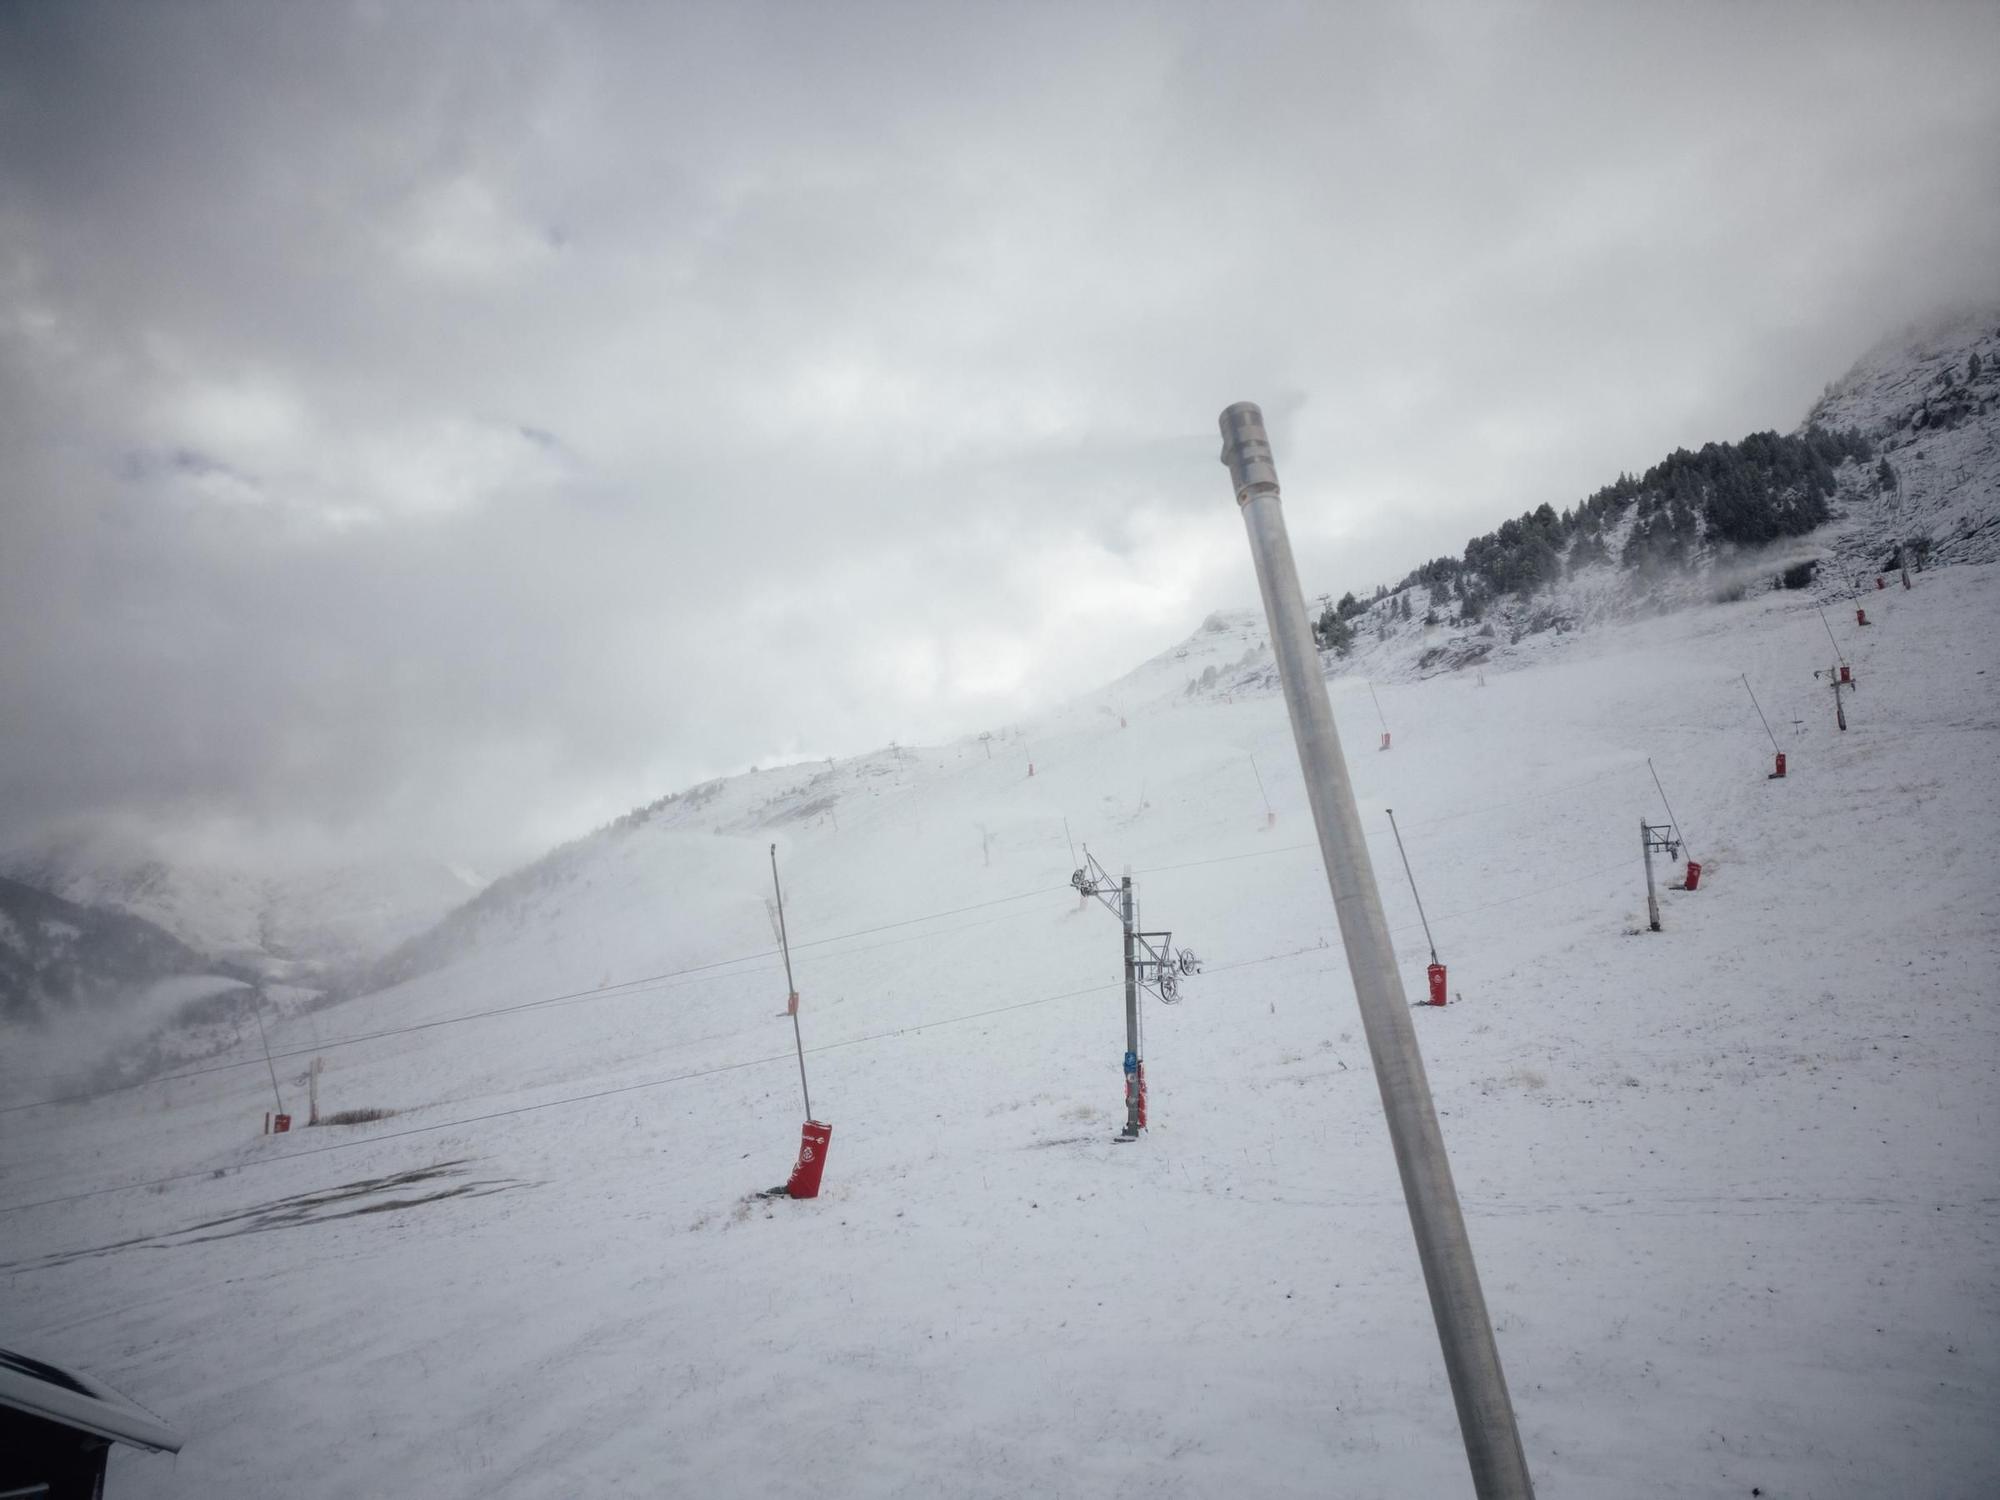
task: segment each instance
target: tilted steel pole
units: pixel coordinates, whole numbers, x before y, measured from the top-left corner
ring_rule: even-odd
[[[809,1121],[813,1118],[803,1056],[802,1038],[798,1016],[799,998],[793,978],[789,955],[788,936],[786,932],[782,890],[779,882],[775,842],[769,847],[779,923],[779,928],[788,988],[788,1010],[794,1025],[795,1037],[806,1117]]]
[[[1421,900],[1393,814],[1393,809],[1384,809],[1387,813],[1406,874],[1425,934],[1431,961],[1434,965],[1439,962],[1434,943],[1422,905]]]
[[[1260,408],[1241,402],[1220,414],[1223,454],[1243,514],[1323,857],[1458,1415],[1476,1494],[1482,1500],[1531,1500],[1533,1488],[1394,953],[1316,651],[1280,506],[1279,486]]]

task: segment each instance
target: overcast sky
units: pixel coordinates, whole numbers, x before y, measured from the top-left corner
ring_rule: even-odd
[[[1256,591],[1214,424],[1232,400],[1265,405],[1307,589],[1367,589],[1545,499],[1559,507],[1681,445],[1797,423],[1819,391],[1879,337],[1941,305],[2000,296],[2000,6],[1204,6],[206,4],[0,5],[0,844],[56,818],[136,815],[234,828],[277,847],[406,844],[452,857],[504,863],[689,782],[762,762],[946,738],[1002,723],[1105,682]]]

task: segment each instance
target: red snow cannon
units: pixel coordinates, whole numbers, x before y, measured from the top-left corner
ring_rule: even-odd
[[[1387,751],[1391,749],[1391,734],[1387,731],[1383,731],[1381,738],[1380,750]]]
[[[1434,1006],[1443,1006],[1447,1004],[1447,967],[1439,963],[1432,963],[1427,967],[1428,987],[1428,1003]]]
[[[1877,590],[1883,590],[1886,586],[1885,580],[1883,576],[1877,575],[1875,582]]]
[[[818,1196],[831,1133],[831,1125],[809,1120],[802,1126],[802,1140],[798,1159],[786,1185],[787,1196],[796,1199],[812,1199]]]
[[[1851,683],[1851,668],[1847,665],[1841,665],[1839,669],[1839,680],[1843,683]]]
[[[1856,621],[1858,626],[1867,626],[1869,622],[1866,616],[1865,609],[1857,607],[1856,612]]]
[[[1684,890],[1692,893],[1698,889],[1702,868],[1700,863],[1691,860],[1687,862]]]
[[[1786,756],[1784,752],[1777,752],[1775,759],[1775,769],[1767,779],[1783,779],[1786,775]]]

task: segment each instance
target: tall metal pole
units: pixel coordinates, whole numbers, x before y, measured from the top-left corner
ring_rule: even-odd
[[[1432,937],[1403,843],[1391,809],[1386,809],[1395,839],[1417,907],[1429,949],[1431,962],[1435,964],[1439,962]]]
[[[1662,930],[1650,857],[1652,847],[1649,827],[1642,815],[1641,821],[1642,855],[1645,867],[1649,924],[1650,930],[1656,932]]]
[[[1136,1138],[1140,1130],[1138,1068],[1139,1064],[1138,1005],[1135,954],[1135,925],[1132,878],[1128,868],[1121,878],[1121,916],[1123,931],[1125,1012],[1127,1036],[1127,1049],[1124,1060],[1127,1110],[1127,1121],[1123,1134],[1128,1138]]]
[[[778,872],[775,842],[769,848],[779,922],[779,928],[788,988],[788,1011],[793,1022],[806,1117],[809,1121],[813,1119],[803,1057],[802,1039],[798,1017],[799,998],[792,975],[782,893]]]
[[[1241,402],[1220,414],[1223,449],[1247,532],[1324,862],[1409,1212],[1477,1496],[1482,1500],[1531,1500],[1533,1488],[1450,1168],[1315,648],[1280,505],[1279,486],[1260,408]]]

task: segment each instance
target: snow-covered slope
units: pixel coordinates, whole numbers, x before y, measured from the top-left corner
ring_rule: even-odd
[[[1251,681],[1261,622],[1228,616],[1097,697],[993,739],[763,772],[679,797],[573,847],[398,986],[276,1027],[280,1087],[323,1054],[325,1106],[399,1110],[374,1126],[258,1138],[272,1090],[262,1057],[93,1102],[0,1115],[5,1322],[14,1345],[87,1366],[156,1409],[188,1437],[177,1461],[118,1454],[113,1484],[150,1494],[1387,1495],[1464,1493],[1466,1472],[1279,698]],[[1938,568],[1833,623],[1859,684],[1836,731],[1817,599],[1788,591],[1520,643],[1475,671],[1378,683],[1391,752],[1360,681],[1336,680],[1335,701],[1412,996],[1428,955],[1383,813],[1395,807],[1458,1004],[1416,1016],[1541,1495],[1985,1496],[2000,1490],[1990,1401],[2000,1369],[2000,1210],[1990,1144],[2000,1071],[2000,566]],[[1066,887],[1072,840],[1137,873],[1144,917],[1207,959],[1178,1008],[1145,1003],[1152,1130],[1118,1147],[1123,1039],[1117,925]],[[750,1197],[786,1175],[803,1107],[767,902],[772,843],[782,859],[814,1107],[835,1128],[824,1194],[809,1204]],[[1635,820],[1664,820],[1650,756],[1706,874],[1699,893],[1666,893],[1665,931],[1645,934]],[[1748,674],[1792,769],[1782,782],[1738,674]]]

